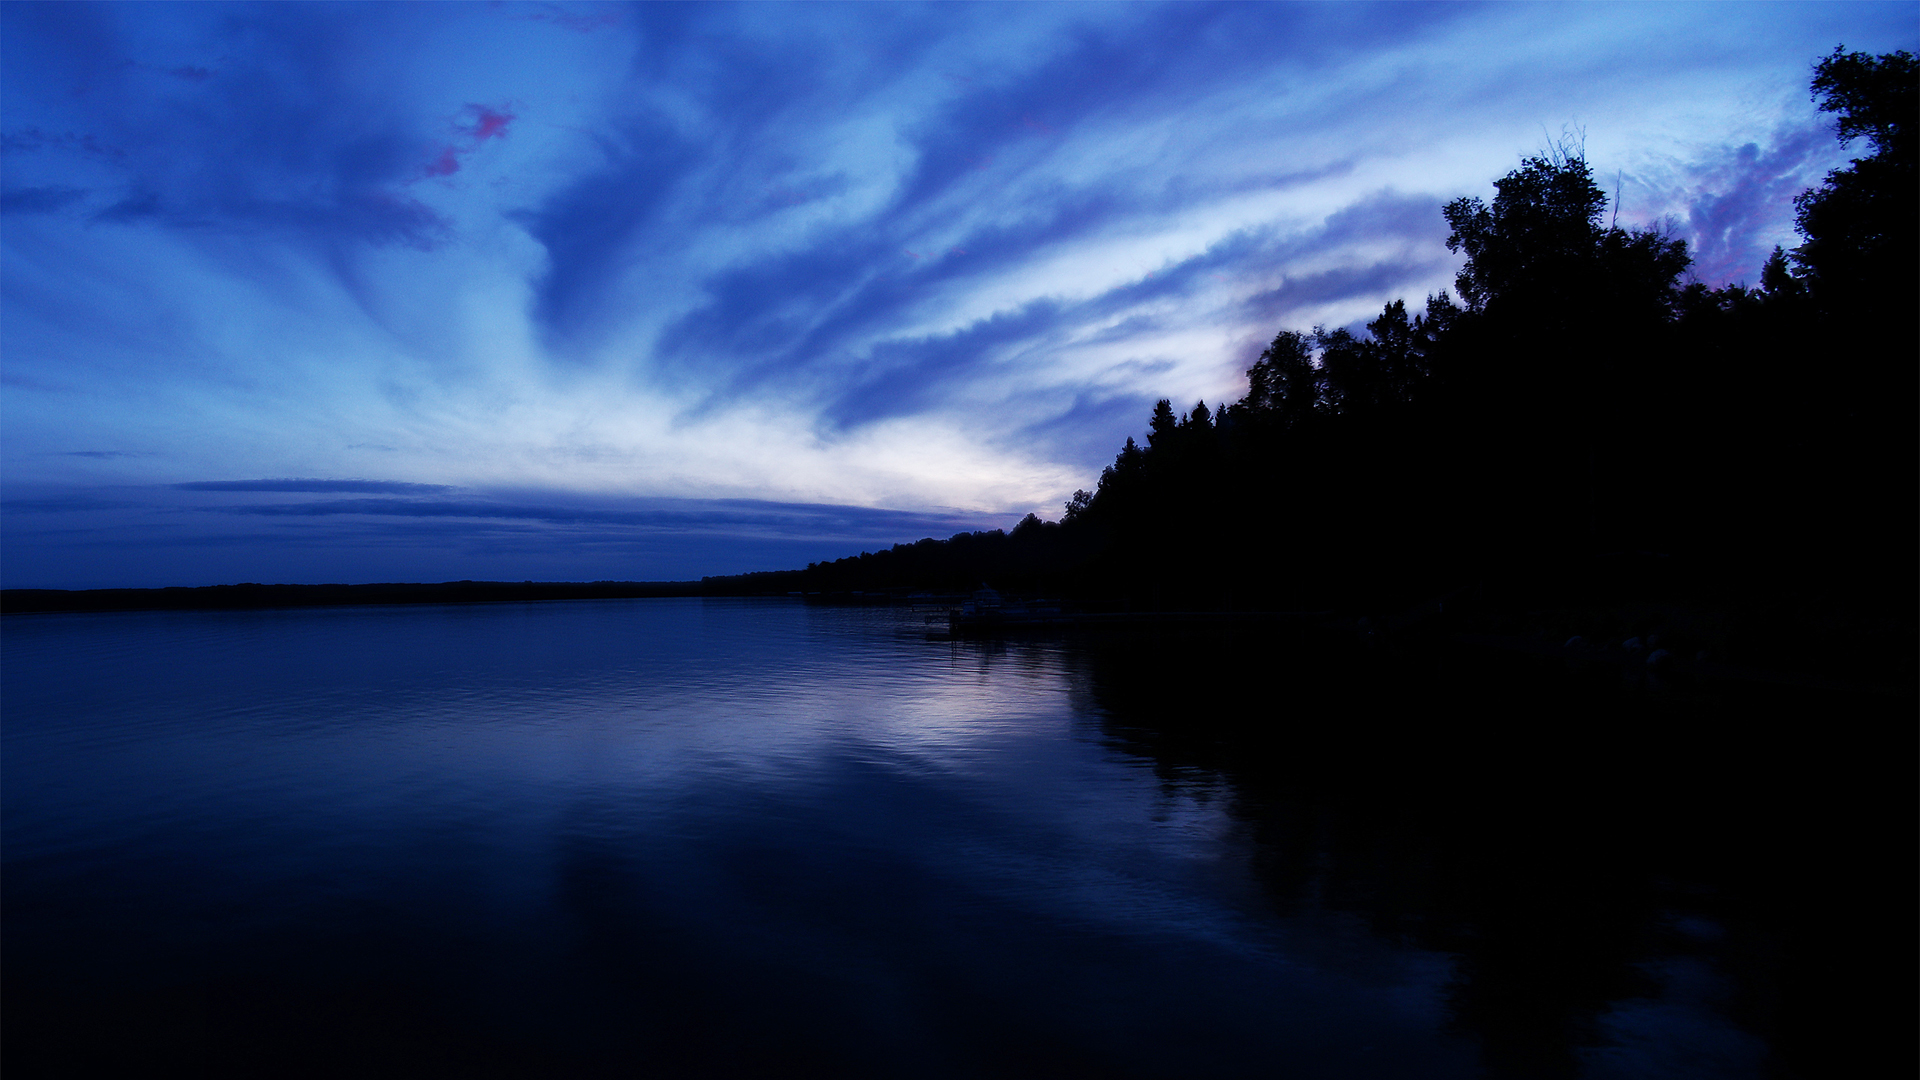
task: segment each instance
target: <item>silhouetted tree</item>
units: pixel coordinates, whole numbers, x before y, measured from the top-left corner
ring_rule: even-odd
[[[1446,242],[1450,251],[1466,253],[1467,261],[1456,277],[1457,286],[1470,311],[1480,312],[1505,301],[1524,299],[1584,278],[1601,235],[1600,222],[1608,197],[1594,181],[1583,157],[1571,152],[1556,150],[1525,160],[1521,168],[1495,182],[1496,195],[1490,205],[1475,197],[1462,197],[1447,204],[1443,213],[1452,230]]]
[[[1063,523],[1071,522],[1088,511],[1093,501],[1093,493],[1085,489],[1077,489],[1064,505]]]
[[[1828,174],[1823,184],[1798,196],[1796,225],[1807,240],[1790,255],[1819,299],[1838,299],[1848,291],[1886,282],[1889,293],[1915,275],[1910,254],[1917,226],[1915,120],[1920,108],[1915,57],[1904,50],[1876,57],[1837,48],[1817,65],[1812,90],[1821,110],[1838,115],[1837,135],[1843,143],[1864,137],[1874,152]],[[1913,292],[1900,293],[1910,302]]]
[[[1789,258],[1780,246],[1776,245],[1763,267],[1761,279],[1762,287],[1768,298],[1783,302],[1795,302],[1805,295],[1805,284],[1793,274]]]
[[[1243,403],[1252,411],[1270,414],[1282,429],[1291,427],[1303,420],[1317,408],[1321,400],[1322,376],[1314,361],[1312,339],[1298,331],[1282,330],[1270,343],[1248,373],[1249,391]]]
[[[1409,319],[1404,300],[1397,299],[1387,304],[1380,316],[1368,323],[1367,329],[1373,340],[1372,350],[1378,367],[1380,388],[1386,401],[1409,401],[1414,396],[1415,390],[1425,373],[1417,316]]]
[[[1797,197],[1795,223],[1806,242],[1788,254],[1814,305],[1831,320],[1834,332],[1876,340],[1861,344],[1871,352],[1863,360],[1874,368],[1898,364],[1900,377],[1869,390],[1899,396],[1903,409],[1911,410],[1910,384],[1916,341],[1912,304],[1920,286],[1920,267],[1914,266],[1914,236],[1920,233],[1920,181],[1914,149],[1914,120],[1920,111],[1920,77],[1910,51],[1873,56],[1836,48],[1813,69],[1812,94],[1822,110],[1837,114],[1837,135],[1843,143],[1863,137],[1873,153],[1825,176],[1827,181]]]
[[[1150,447],[1157,447],[1170,443],[1179,424],[1173,413],[1170,400],[1163,398],[1156,403],[1149,422],[1148,443]]]
[[[1324,382],[1324,404],[1334,414],[1350,414],[1364,412],[1377,403],[1379,392],[1375,358],[1360,339],[1344,328],[1314,327],[1313,340],[1319,352]]]

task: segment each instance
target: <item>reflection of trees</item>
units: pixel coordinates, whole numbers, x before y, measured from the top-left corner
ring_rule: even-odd
[[[1855,790],[1838,770],[1843,746],[1810,747],[1796,734],[1809,711],[1837,704],[1770,690],[1705,698],[1653,698],[1624,689],[1613,669],[1591,672],[1520,658],[1433,650],[1412,658],[1269,635],[1214,634],[1112,640],[1084,647],[1079,659],[1108,737],[1168,773],[1201,767],[1228,779],[1236,813],[1258,838],[1261,879],[1282,912],[1316,904],[1362,916],[1381,935],[1460,957],[1448,1004],[1456,1025],[1479,1039],[1491,1075],[1521,1077],[1572,1075],[1585,1048],[1605,1043],[1598,1022],[1614,1005],[1662,992],[1642,964],[1663,956],[1699,955],[1733,984],[1723,1015],[1769,1043],[1778,1076],[1816,1075],[1858,1050],[1836,1050],[1825,1036],[1845,1010],[1867,1007],[1866,992],[1820,976],[1833,961],[1834,927],[1880,900],[1833,886],[1860,879],[1857,813],[1894,810],[1893,775],[1878,793]],[[1729,928],[1721,941],[1690,940],[1672,930],[1677,914]],[[1892,724],[1895,703],[1842,702],[1849,717]]]

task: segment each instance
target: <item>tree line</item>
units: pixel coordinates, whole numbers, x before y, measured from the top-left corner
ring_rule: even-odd
[[[1845,143],[1862,138],[1868,152],[1796,199],[1797,247],[1773,250],[1756,284],[1712,289],[1690,280],[1687,243],[1660,229],[1607,224],[1608,200],[1578,146],[1552,146],[1495,182],[1492,200],[1464,197],[1445,205],[1449,249],[1466,257],[1451,290],[1426,297],[1420,312],[1396,298],[1358,333],[1343,328],[1281,329],[1250,368],[1246,395],[1224,406],[1156,404],[1144,446],[1129,438],[1092,489],[1075,492],[1057,524],[1030,515],[1011,531],[962,534],[774,574],[707,580],[714,592],[996,587],[1141,607],[1362,605],[1392,602],[1480,576],[1540,574],[1605,559],[1675,559],[1743,580],[1829,580],[1878,587],[1911,583],[1915,535],[1916,255],[1915,60],[1905,51],[1876,56],[1838,49],[1817,63],[1811,91]]]

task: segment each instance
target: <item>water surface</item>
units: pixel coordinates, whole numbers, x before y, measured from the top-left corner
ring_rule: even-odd
[[[214,1074],[1202,1076],[1762,1075],[1771,1052],[1765,1020],[1742,1015],[1725,922],[1660,860],[1611,853],[1570,817],[1534,865],[1443,806],[1486,808],[1478,794],[1436,795],[1453,782],[1486,788],[1475,769],[1376,750],[1410,706],[1378,699],[1379,666],[1289,662],[1265,642],[930,641],[910,611],[690,599],[398,608],[10,617],[4,626],[5,931],[9,1062],[54,1073],[176,1064]],[[1576,911],[1565,863],[1632,880]],[[1594,705],[1533,695],[1556,723],[1595,723]],[[1714,829],[1663,803],[1663,827]]]

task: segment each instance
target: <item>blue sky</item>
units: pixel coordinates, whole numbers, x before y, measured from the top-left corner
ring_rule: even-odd
[[[1791,198],[1848,157],[1807,96],[1812,64],[1837,44],[1872,52],[1917,47],[1920,4],[1316,5],[7,4],[0,18],[0,584],[72,588],[266,581],[673,578],[793,566],[889,543],[1048,516],[1145,424],[1152,401],[1237,398],[1250,360],[1279,328],[1352,324],[1451,285],[1442,204],[1475,193],[1554,139],[1579,139],[1627,224],[1664,224],[1691,242],[1702,281],[1753,281],[1773,244],[1793,244]]]

